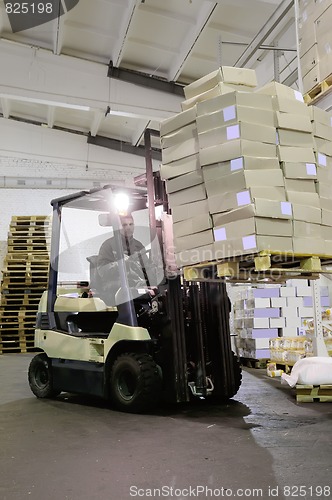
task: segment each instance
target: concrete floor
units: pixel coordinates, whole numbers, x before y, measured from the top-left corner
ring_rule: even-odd
[[[161,408],[152,415],[133,415],[111,411],[103,401],[61,394],[56,400],[38,400],[31,394],[27,381],[27,370],[32,354],[0,355],[0,500],[65,500],[124,500],[132,498],[244,498],[330,498],[332,487],[332,434],[331,429],[332,407],[330,403],[296,404],[293,390],[280,384],[280,380],[266,377],[265,370],[245,369],[242,386],[237,396],[228,404],[215,406],[198,404]]]

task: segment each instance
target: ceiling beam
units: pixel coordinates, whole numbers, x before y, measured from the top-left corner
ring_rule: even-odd
[[[150,120],[148,121],[141,121],[138,125],[135,131],[133,132],[131,140],[133,146],[139,146],[143,140],[145,129],[149,128],[151,122]]]
[[[153,88],[160,91],[178,95],[184,98],[184,93],[183,86],[177,84],[173,81],[167,81],[162,79],[155,76],[149,76],[148,74],[128,69],[115,67],[111,61],[109,64],[108,77],[117,79],[131,83],[149,88]]]
[[[60,0],[59,5],[59,9],[55,30],[53,44],[53,52],[56,56],[57,55],[61,54],[63,42],[64,30],[64,15],[60,14],[61,10],[61,6],[63,10],[63,7],[62,0]]]
[[[122,152],[123,153],[133,154],[141,157],[145,157],[145,146],[138,146],[136,147],[129,143],[125,142],[119,140],[101,136],[91,137],[90,133],[86,142],[90,144]],[[153,160],[161,161],[161,150],[152,149],[151,154]]]
[[[267,39],[277,28],[279,32],[283,27],[283,21],[288,13],[294,6],[294,0],[283,0],[281,4],[277,8],[267,22],[258,33],[239,58],[235,63],[234,66],[240,67],[249,66],[253,61],[256,57],[257,52]]]
[[[90,130],[91,136],[96,136],[102,122],[105,117],[105,112],[101,110],[96,110],[95,112],[94,110],[94,115],[92,123],[90,127]]]
[[[112,55],[112,59],[114,62],[115,66],[119,66],[121,62],[123,55],[125,45],[131,24],[135,13],[141,3],[141,0],[131,0],[128,2],[128,6],[125,12],[119,31],[117,38],[117,43],[113,51]]]
[[[1,97],[0,99],[2,111],[3,117],[8,119],[10,116],[10,101],[4,97]]]
[[[55,120],[56,108],[53,106],[48,106],[47,115],[47,124],[49,128],[53,128],[54,126]]]
[[[209,21],[215,10],[218,4],[214,2],[212,3],[208,0],[204,1],[200,10],[197,16],[196,22],[188,32],[186,37],[183,42],[180,51],[168,73],[168,81],[176,81],[179,77],[182,71],[184,65],[188,58],[192,52],[199,37],[203,31]]]

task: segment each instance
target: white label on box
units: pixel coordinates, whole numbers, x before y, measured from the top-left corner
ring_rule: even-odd
[[[281,211],[283,215],[292,215],[292,204],[289,202],[281,202]]]
[[[227,127],[227,140],[231,140],[240,138],[240,127],[238,123],[237,125],[235,125]]]
[[[252,236],[247,236],[242,238],[243,246],[244,250],[246,250],[251,249],[256,247],[256,239],[255,235],[250,235]]]
[[[323,153],[318,153],[318,162],[320,166],[322,166],[326,167],[327,165],[327,160],[326,155],[322,154]]]
[[[302,96],[301,92],[294,90],[294,92],[295,98],[299,101],[304,102],[303,95]]]
[[[276,133],[276,144],[279,145],[280,144],[278,130]]]
[[[238,158],[231,160],[231,171],[234,171],[243,169],[244,165],[244,162],[242,157],[241,157],[239,158]]]
[[[229,121],[236,118],[236,109],[235,105],[227,107],[223,110],[223,112],[224,122]]]
[[[249,191],[245,191],[237,193],[237,202],[238,206],[241,206],[246,205],[251,203],[250,195]]]
[[[214,229],[214,233],[215,241],[222,241],[227,240],[226,232],[226,228],[223,227],[223,228]]]
[[[307,163],[306,166],[307,175],[317,175],[317,172],[316,165],[312,163]]]

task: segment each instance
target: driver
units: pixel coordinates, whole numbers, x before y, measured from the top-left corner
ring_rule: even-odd
[[[120,231],[125,262],[127,270],[127,276],[129,287],[148,287],[148,279],[146,274],[142,256],[144,249],[143,243],[133,237],[135,228],[133,216],[129,214],[124,216],[120,216],[120,220],[121,226]],[[121,285],[118,267],[118,262],[121,256],[117,256],[115,242],[115,238],[113,237],[108,239],[101,245],[98,256],[97,263],[97,269],[102,281],[104,296],[108,304],[111,300],[115,305],[115,295]]]

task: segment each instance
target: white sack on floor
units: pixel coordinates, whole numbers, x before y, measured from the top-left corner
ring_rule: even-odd
[[[328,357],[309,357],[298,360],[293,367],[290,375],[283,373],[282,376],[282,383],[287,383],[293,388],[296,384],[311,385],[328,385],[332,384],[332,358]]]

